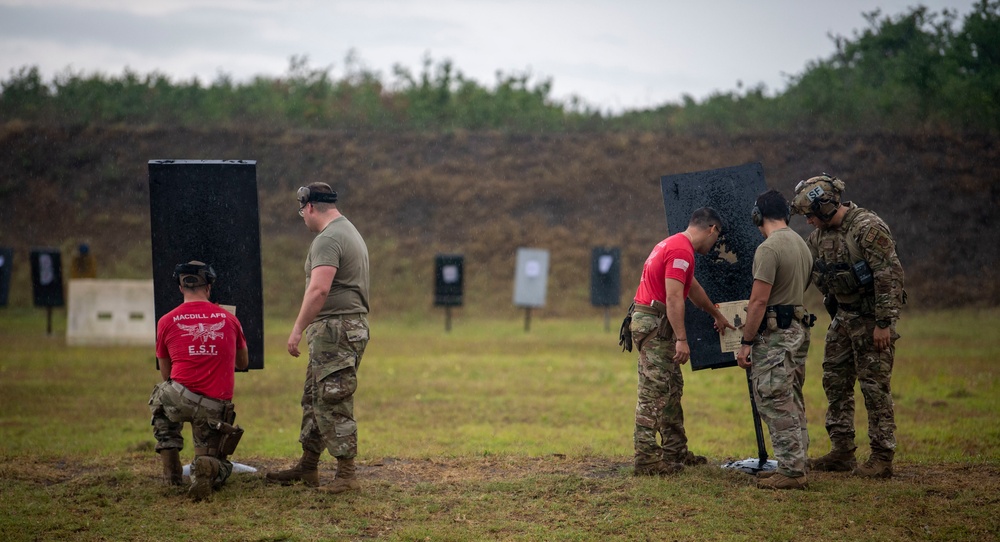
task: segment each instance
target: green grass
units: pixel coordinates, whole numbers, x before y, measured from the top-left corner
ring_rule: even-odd
[[[995,365],[1000,310],[935,312],[904,315],[893,380],[898,429],[897,476],[889,481],[864,481],[837,474],[812,474],[810,491],[774,494],[755,489],[749,477],[710,466],[693,468],[669,479],[635,479],[630,474],[636,377],[634,355],[619,352],[616,333],[605,333],[600,315],[590,320],[534,320],[528,334],[520,321],[455,320],[451,333],[444,333],[443,316],[372,322],[372,339],[360,370],[357,400],[362,492],[335,498],[297,487],[270,487],[257,475],[236,475],[210,503],[190,504],[182,493],[160,486],[146,400],[158,378],[150,348],[78,348],[64,346],[65,322],[57,316],[54,336],[46,336],[44,310],[0,311],[0,482],[0,539],[150,539],[313,540],[380,538],[400,540],[599,540],[603,539],[844,540],[976,540],[1000,537],[1000,521],[995,513],[1000,487],[1000,370]],[[285,467],[300,453],[297,441],[304,362],[283,352],[289,322],[269,320],[265,332],[265,369],[236,375],[237,418],[247,431],[234,460],[266,469]],[[745,374],[737,369],[692,372],[685,366],[685,414],[690,446],[717,463],[756,455]],[[825,400],[820,383],[823,327],[815,328],[805,390],[813,457],[830,449],[823,427]],[[858,441],[862,458],[867,455],[866,414],[858,391]],[[324,456],[323,479],[332,479],[332,461]],[[181,459],[190,462],[190,437]]]

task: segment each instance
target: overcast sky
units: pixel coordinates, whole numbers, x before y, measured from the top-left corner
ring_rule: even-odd
[[[76,72],[118,75],[127,67],[143,75],[157,70],[178,81],[197,77],[206,85],[222,72],[241,82],[257,75],[276,77],[287,73],[291,55],[306,55],[314,68],[331,67],[334,78],[343,75],[346,53],[353,48],[364,65],[392,84],[392,65],[401,64],[418,73],[425,55],[437,62],[448,58],[465,76],[492,87],[498,70],[508,74],[530,72],[536,80],[552,78],[552,97],[562,100],[574,95],[605,111],[644,108],[680,101],[684,93],[700,100],[715,91],[736,90],[738,81],[749,87],[763,82],[771,92],[784,89],[787,76],[801,73],[809,61],[828,57],[834,50],[829,34],[849,35],[867,26],[862,14],[877,9],[895,16],[920,3],[937,12],[946,7],[967,15],[974,1],[910,0],[571,0],[424,0],[0,0],[0,79],[9,80],[12,70],[36,65],[47,80],[69,68]]]

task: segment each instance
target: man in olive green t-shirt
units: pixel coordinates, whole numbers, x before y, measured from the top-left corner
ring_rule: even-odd
[[[300,481],[311,487],[319,487],[318,462],[324,448],[339,461],[334,482],[321,490],[336,493],[359,489],[354,462],[357,452],[357,427],[353,412],[353,396],[357,386],[357,372],[369,338],[367,315],[369,311],[369,264],[366,244],[356,228],[336,207],[337,195],[326,183],[313,183],[298,192],[299,212],[309,230],[317,234],[310,247],[305,264],[306,286],[300,311],[288,339],[287,350],[294,358],[300,355],[299,344],[305,332],[309,351],[308,369],[301,403],[303,410],[299,440],[304,453],[298,464],[290,469],[266,475],[266,480],[285,483]]]
[[[754,279],[743,336],[737,358],[740,367],[749,369],[754,397],[762,419],[767,423],[778,468],[774,471],[759,474],[758,487],[770,489],[803,489],[807,487],[806,477],[808,440],[804,402],[802,392],[812,321],[803,306],[804,291],[809,284],[813,259],[805,241],[788,227],[789,207],[784,197],[776,190],[769,190],[757,198],[751,217],[766,239],[755,252],[752,270]]]

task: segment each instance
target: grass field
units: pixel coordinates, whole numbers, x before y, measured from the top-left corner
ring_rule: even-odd
[[[631,477],[632,430],[636,380],[634,354],[621,354],[616,333],[604,332],[602,318],[567,320],[534,319],[528,334],[521,321],[455,320],[451,333],[444,333],[443,314],[395,322],[372,318],[372,339],[360,370],[356,412],[359,424],[361,492],[333,497],[298,486],[267,487],[259,474],[238,474],[208,503],[191,504],[182,492],[161,485],[146,402],[157,377],[151,348],[77,348],[64,345],[64,320],[57,315],[54,335],[46,336],[43,310],[0,310],[0,540],[356,540],[377,538],[403,540],[987,540],[1000,538],[1000,370],[997,366],[1000,310],[907,313],[901,324],[893,383],[898,429],[896,476],[889,481],[866,481],[839,474],[811,473],[808,492],[780,493],[757,491],[750,476],[717,468],[723,461],[757,454],[744,373],[736,369],[684,372],[686,426],[692,449],[711,458],[710,464],[662,480]],[[288,357],[283,348],[290,321],[268,321],[264,370],[237,374],[236,403],[240,422],[248,431],[233,459],[264,471],[289,466],[298,455],[299,398],[305,362]],[[826,403],[821,387],[822,324],[814,332],[805,391],[813,457],[830,449],[822,424]],[[858,392],[858,453],[867,456],[866,415]],[[332,460],[324,455],[322,482],[333,479]],[[189,429],[183,461],[191,460]]]

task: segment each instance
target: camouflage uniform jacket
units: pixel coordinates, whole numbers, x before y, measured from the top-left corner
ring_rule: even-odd
[[[850,202],[844,202],[848,209],[841,224],[834,229],[816,229],[810,235],[807,242],[815,260],[812,277],[813,281],[824,295],[834,295],[841,305],[858,306],[857,312],[874,317],[876,321],[894,323],[898,318],[900,309],[904,302],[903,281],[904,273],[895,248],[895,242],[887,225],[874,212],[861,208]],[[869,285],[862,285],[851,267],[862,260],[867,263],[873,279]]]

